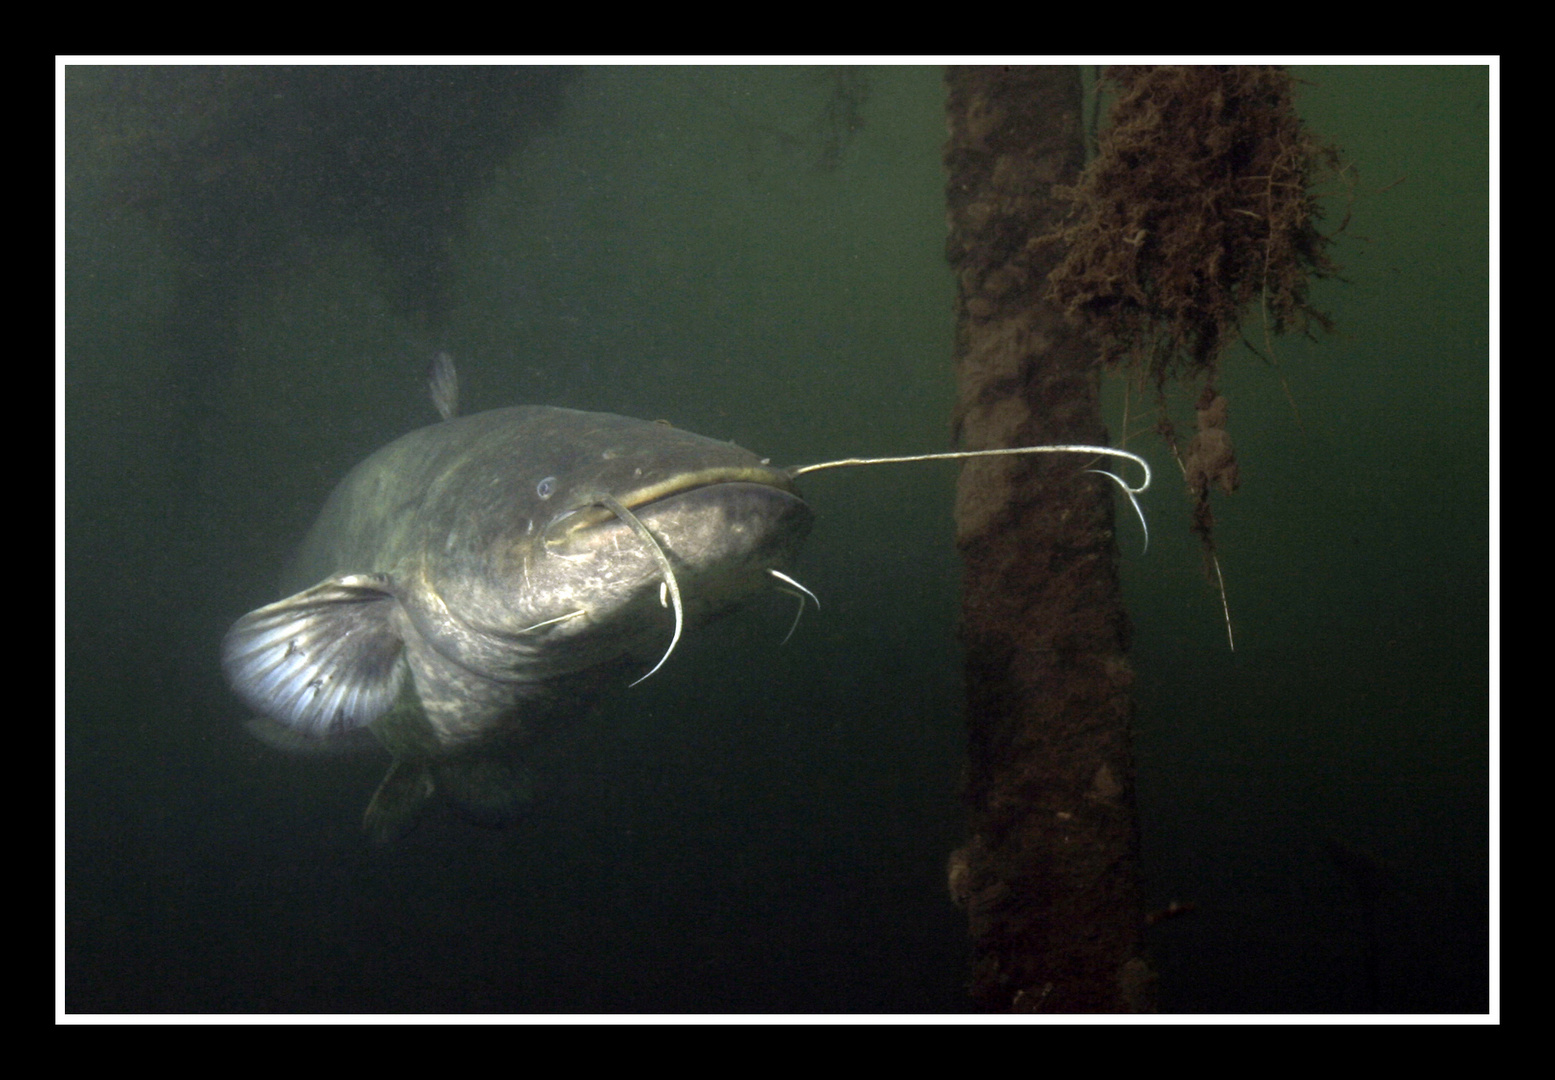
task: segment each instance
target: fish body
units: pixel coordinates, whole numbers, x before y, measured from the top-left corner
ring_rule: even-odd
[[[438,791],[479,821],[504,822],[523,798],[521,748],[550,725],[581,716],[606,689],[664,652],[672,630],[695,627],[771,586],[769,573],[788,564],[811,527],[812,514],[788,475],[742,448],[658,423],[558,408],[514,407],[450,419],[408,434],[363,460],[335,489],[286,573],[283,599],[238,619],[223,642],[223,669],[233,689],[261,718],[255,730],[298,745],[337,746],[370,731],[396,759],[367,812],[368,831],[383,840],[407,830]]]

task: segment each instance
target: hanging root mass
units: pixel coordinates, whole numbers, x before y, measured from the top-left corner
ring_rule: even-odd
[[[1227,403],[1214,386],[1225,347],[1239,341],[1273,364],[1273,337],[1292,330],[1331,329],[1330,320],[1307,302],[1310,282],[1337,271],[1326,253],[1333,236],[1321,230],[1320,181],[1332,177],[1350,180],[1336,149],[1315,142],[1292,106],[1292,77],[1281,68],[1242,66],[1126,66],[1107,69],[1102,80],[1116,94],[1094,158],[1075,187],[1062,192],[1074,202],[1065,224],[1044,242],[1063,242],[1067,254],[1048,280],[1051,296],[1092,333],[1102,361],[1155,386],[1160,413],[1158,428],[1181,466],[1194,504],[1193,525],[1225,598],[1214,542],[1210,491],[1234,492],[1240,478],[1227,423]],[[1184,382],[1197,394],[1197,432],[1183,449],[1166,408],[1166,386]],[[1256,304],[1262,349],[1251,343],[1243,327]]]
[[[1314,178],[1340,170],[1338,150],[1315,143],[1293,108],[1289,73],[1273,67],[1111,67],[1104,77],[1118,92],[1095,157],[1070,195],[1075,206],[1059,236],[1067,246],[1066,256],[1050,278],[1052,293],[1068,312],[1093,329],[1105,363],[1141,366],[1159,385],[1170,378],[1211,376],[1224,345],[1241,339],[1243,315],[1255,301],[1275,334],[1330,322],[1307,303],[1309,281],[1336,271],[1325,253],[1331,239],[1317,227],[1322,216]]]

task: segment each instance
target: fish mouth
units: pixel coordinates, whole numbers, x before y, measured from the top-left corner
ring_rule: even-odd
[[[569,560],[604,559],[593,564],[594,582],[601,594],[614,592],[619,600],[612,609],[593,610],[586,603],[578,613],[626,621],[626,614],[650,604],[655,581],[659,605],[673,609],[674,629],[667,648],[654,666],[630,685],[635,685],[659,670],[674,650],[689,619],[692,626],[721,610],[728,609],[763,586],[774,567],[790,558],[812,525],[813,514],[786,474],[763,466],[723,466],[686,471],[624,492],[621,497],[605,492],[578,492],[574,507],[558,515],[546,529],[543,542],[545,552]]]

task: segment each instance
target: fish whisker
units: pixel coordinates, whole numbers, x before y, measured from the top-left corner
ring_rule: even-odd
[[[1144,540],[1141,555],[1147,553],[1149,540],[1148,527],[1145,517],[1136,496],[1137,490],[1129,487],[1123,479],[1114,473],[1100,469],[1086,469],[1085,472],[1095,473],[1107,477],[1117,483],[1128,498],[1141,523],[1144,535]]]
[[[544,627],[579,617],[588,613],[583,609],[579,609],[569,613],[539,622],[516,631],[515,636],[525,634]]]
[[[666,587],[673,606],[675,624],[672,639],[666,652],[650,670],[628,686],[636,686],[659,670],[673,652],[681,636],[684,618],[683,606],[679,584],[673,568],[663,548],[640,518],[611,495],[602,493],[597,499],[598,503],[612,511],[621,521],[629,526],[643,541],[658,563],[663,576],[660,592],[661,604]]]
[[[797,628],[804,609],[804,600],[806,596],[814,602],[818,610],[821,606],[818,598],[813,592],[793,578],[775,569],[769,568],[768,573],[779,580],[791,586],[799,592],[794,592],[788,589],[779,590],[794,596],[799,600],[799,607],[788,632],[780,642],[780,647],[790,639]]]
[[[1148,527],[1136,496],[1148,489],[1152,479],[1151,467],[1144,458],[1129,451],[1108,447],[1073,444],[1062,444],[945,452],[873,458],[850,458],[792,467],[783,470],[791,480],[803,474],[833,468],[943,460],[960,460],[985,457],[1040,453],[1080,453],[1128,460],[1137,464],[1143,470],[1143,480],[1139,486],[1133,487],[1115,474],[1097,469],[1087,469],[1083,471],[1097,472],[1114,480],[1128,497],[1145,528],[1145,549],[1148,550]]]

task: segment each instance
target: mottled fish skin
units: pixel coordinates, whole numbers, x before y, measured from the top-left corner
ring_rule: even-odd
[[[366,726],[397,758],[368,816],[369,830],[384,839],[413,824],[415,812],[401,812],[402,800],[424,803],[437,789],[482,793],[465,807],[479,820],[500,817],[497,777],[509,776],[514,750],[549,725],[579,716],[607,689],[665,652],[673,625],[661,602],[667,567],[673,568],[688,630],[770,586],[769,570],[785,567],[810,529],[812,514],[786,474],[739,447],[666,426],[613,415],[542,407],[516,407],[451,419],[405,435],[362,462],[337,486],[284,577],[285,598],[240,618],[223,643],[223,667],[234,690],[255,712],[309,740],[334,741]],[[649,540],[599,500],[605,497],[645,527]]]

